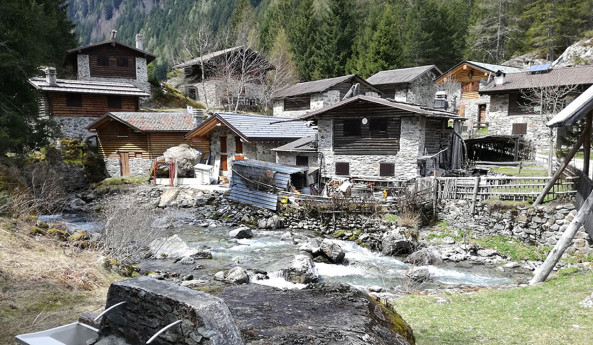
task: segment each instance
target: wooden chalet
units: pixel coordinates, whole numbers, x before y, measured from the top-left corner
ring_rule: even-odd
[[[195,127],[194,117],[186,113],[140,112],[109,112],[88,126],[89,131],[97,133],[99,152],[104,159],[110,176],[147,176],[154,158],[161,156],[168,148],[182,144],[190,144],[184,139],[185,134]],[[191,145],[202,152],[203,156],[208,156],[209,150],[209,145],[202,145],[198,142]]]
[[[202,147],[209,145],[211,162],[214,162],[215,170],[226,177],[232,174],[232,160],[250,159],[269,162],[276,162],[276,155],[272,149],[300,138],[315,135],[316,130],[310,128],[302,121],[296,121],[284,118],[266,116],[231,113],[216,113],[184,137],[192,144]]]

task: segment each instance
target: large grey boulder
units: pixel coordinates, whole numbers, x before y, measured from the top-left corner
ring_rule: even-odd
[[[428,269],[424,267],[417,267],[411,269],[406,272],[406,277],[413,281],[417,283],[422,283],[430,280],[432,278]]]
[[[301,254],[294,257],[291,263],[291,267],[283,270],[283,276],[287,281],[295,283],[305,284],[319,281],[318,280],[318,276],[316,272],[314,264],[310,256]]]
[[[177,188],[170,188],[165,190],[165,191],[161,196],[159,202],[158,207],[165,207],[170,205],[177,197],[179,193],[179,189]]]
[[[344,260],[345,253],[340,245],[328,239],[324,239],[320,245],[320,249],[323,254],[333,263],[340,263]]]
[[[181,144],[181,145],[172,147],[166,150],[163,154],[164,159],[168,162],[170,158],[177,162],[177,170],[178,176],[182,177],[186,177],[190,175],[190,172],[193,173],[195,164],[199,163],[201,157],[201,153],[197,150],[192,148],[186,144]]]
[[[241,267],[235,267],[231,269],[230,269],[228,273],[226,275],[225,280],[231,283],[236,284],[244,284],[249,283],[249,277],[247,271]]]
[[[409,239],[397,229],[391,231],[384,234],[382,238],[382,254],[387,255],[406,255],[411,254],[416,246],[414,242]]]
[[[229,237],[239,239],[248,239],[253,237],[253,233],[252,233],[251,229],[245,226],[241,226],[241,227],[229,231]]]
[[[155,258],[182,259],[186,257],[191,257],[201,251],[196,249],[190,248],[185,240],[182,239],[176,234],[166,238],[158,238],[154,240],[150,243],[149,248]]]
[[[437,251],[433,249],[429,248],[423,248],[409,255],[405,260],[405,262],[410,264],[419,266],[428,265],[436,265],[442,263],[442,259],[441,254]]]

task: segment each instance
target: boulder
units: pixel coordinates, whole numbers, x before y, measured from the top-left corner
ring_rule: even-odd
[[[317,256],[321,254],[320,244],[319,240],[315,239],[311,239],[308,243],[301,245],[299,249],[306,252],[310,253],[314,256]]]
[[[286,241],[291,242],[293,241],[293,237],[291,233],[290,232],[286,232],[284,233],[283,233],[280,239],[282,240],[280,241]]]
[[[191,256],[196,253],[196,250],[189,247],[187,243],[176,234],[166,238],[159,238],[154,240],[150,243],[149,248],[155,258],[167,258],[178,259],[187,257]]]
[[[393,230],[384,234],[382,240],[382,254],[387,255],[404,255],[411,254],[416,246],[414,242],[408,239],[405,235],[401,234],[399,230]]]
[[[68,208],[71,210],[75,211],[79,211],[84,210],[85,206],[86,206],[86,202],[79,198],[75,198],[71,200],[70,200],[68,204]]]
[[[282,272],[285,279],[290,282],[304,284],[310,283],[318,281],[318,278],[313,261],[309,256],[300,254],[294,257],[291,263],[291,267],[283,270]]]
[[[418,268],[413,268],[407,271],[406,273],[406,277],[413,281],[417,283],[422,283],[431,279],[431,277],[428,269],[424,267],[416,267]]]
[[[178,176],[183,177],[188,177],[193,175],[194,167],[195,164],[199,163],[201,157],[201,153],[197,150],[192,148],[186,144],[181,144],[181,145],[172,147],[166,150],[163,154],[165,161],[169,161],[170,158],[177,162],[177,172]]]
[[[170,188],[165,190],[165,192],[161,195],[158,207],[165,207],[170,205],[177,197],[179,193],[179,189],[175,188]]]
[[[323,254],[333,263],[340,263],[344,260],[345,253],[340,245],[331,241],[325,238],[320,245],[320,249]]]
[[[248,239],[253,237],[253,233],[252,233],[251,229],[245,226],[240,227],[230,231],[229,233],[229,237],[239,239]]]
[[[405,262],[410,264],[419,266],[430,265],[436,265],[442,263],[442,259],[441,254],[437,251],[433,249],[429,248],[424,248],[412,253],[406,258]]]
[[[481,249],[477,251],[478,256],[485,257],[489,257],[494,255],[498,253],[498,251],[494,249]]]
[[[226,274],[225,279],[228,282],[235,284],[244,284],[249,283],[249,277],[246,270],[241,267],[235,267],[231,269],[230,269],[228,273]]]

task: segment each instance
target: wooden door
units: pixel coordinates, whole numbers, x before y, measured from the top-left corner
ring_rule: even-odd
[[[129,153],[127,152],[120,152],[119,154],[120,158],[121,176],[124,177],[128,177],[129,175]]]
[[[478,122],[481,124],[485,124],[486,120],[486,106],[485,104],[481,104],[480,106],[479,104],[479,109]]]
[[[224,172],[228,171],[227,158],[229,156],[225,155],[221,155],[221,170]]]

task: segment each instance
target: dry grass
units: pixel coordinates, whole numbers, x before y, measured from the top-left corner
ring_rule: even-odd
[[[121,277],[107,271],[102,266],[103,259],[99,253],[91,250],[83,250],[52,238],[43,236],[37,240],[29,235],[27,229],[30,225],[0,217],[0,344],[11,344],[16,334],[38,331],[76,321],[81,313],[85,311],[99,312],[103,309],[108,286]]]
[[[418,228],[419,225],[421,220],[421,217],[419,213],[415,213],[410,211],[404,211],[406,212],[402,213],[396,221],[398,226],[413,228]]]

